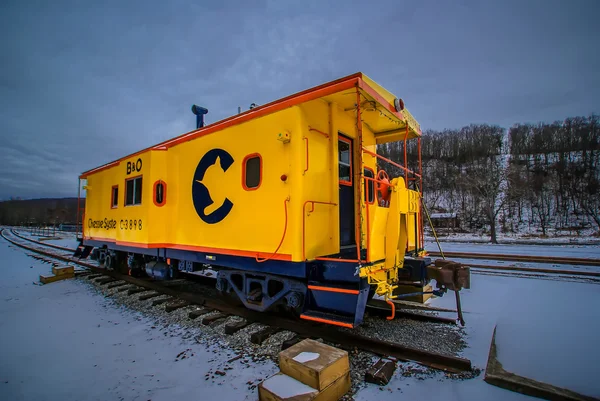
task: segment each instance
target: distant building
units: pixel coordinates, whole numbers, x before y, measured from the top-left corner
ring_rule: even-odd
[[[460,222],[457,213],[433,213],[429,216],[434,227],[435,228],[459,228]]]

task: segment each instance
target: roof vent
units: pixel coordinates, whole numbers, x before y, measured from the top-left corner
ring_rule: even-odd
[[[192,111],[196,116],[196,123],[197,129],[200,128],[204,127],[204,115],[208,113],[208,109],[195,105],[193,105],[191,109]]]

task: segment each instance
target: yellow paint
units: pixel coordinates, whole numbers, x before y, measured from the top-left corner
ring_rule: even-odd
[[[279,365],[281,372],[317,390],[321,391],[347,373],[350,369],[348,353],[345,351],[310,339],[306,339],[279,353]],[[305,361],[298,361],[298,355],[310,353],[316,358]]]
[[[52,272],[53,274],[59,276],[57,275],[70,274],[74,274],[74,267],[72,266],[54,266],[56,267],[52,267]]]
[[[69,279],[74,277],[74,273],[64,273],[66,274],[52,275],[40,275],[40,282],[44,284],[48,284],[54,282],[66,279]]]
[[[409,120],[410,138],[420,135],[418,124],[405,117],[401,118],[388,111],[379,112],[386,107],[361,90],[362,136],[362,144],[357,143],[356,92],[352,89],[294,106],[217,131],[162,150],[149,150],[131,157],[109,168],[87,175],[87,196],[84,226],[84,238],[105,239],[127,245],[153,248],[172,247],[203,250],[208,249],[216,253],[266,257],[275,251],[286,228],[285,238],[277,253],[280,258],[298,262],[339,253],[339,208],[338,133],[352,139],[355,153],[363,147],[374,152],[378,143],[404,138],[405,120]],[[377,200],[367,206],[364,197],[363,167],[370,167],[377,174],[377,160],[369,154],[362,154],[363,166],[356,168],[357,154],[354,155],[355,217],[359,222],[361,247],[369,247],[369,256],[373,264],[362,268],[360,274],[378,287],[378,293],[390,295],[406,252],[415,249],[415,222],[419,212],[419,194],[406,189],[402,178],[394,178],[390,208],[379,207]],[[233,162],[225,172],[218,161],[207,169],[201,183],[207,188],[214,203],[203,210],[207,214],[213,213],[227,199],[234,204],[228,215],[218,223],[209,224],[200,218],[193,205],[192,186],[197,184],[194,175],[200,159],[211,149],[222,149],[231,155]],[[262,159],[262,175],[260,187],[255,190],[244,190],[242,183],[243,161],[246,156],[258,153]],[[138,175],[142,177],[142,200],[140,205],[125,206],[125,180]],[[161,207],[154,204],[153,186],[159,180],[166,183],[166,204]],[[393,103],[395,96],[364,76],[365,81],[386,101]],[[118,185],[119,196],[117,208],[111,208],[111,193],[113,185]],[[128,164],[142,167],[128,172]]]

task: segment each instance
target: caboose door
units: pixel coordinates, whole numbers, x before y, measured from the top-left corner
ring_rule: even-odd
[[[352,148],[352,140],[340,134],[338,142],[339,183],[339,213],[340,235],[340,247],[355,245],[355,240],[354,193],[353,170],[352,161],[353,157]]]

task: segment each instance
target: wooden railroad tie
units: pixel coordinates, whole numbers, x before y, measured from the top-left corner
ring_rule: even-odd
[[[105,277],[103,278],[102,278],[95,280],[95,282],[101,285],[103,285],[115,282],[117,280],[111,277]]]
[[[306,338],[303,338],[305,337],[295,336],[290,339],[283,341],[281,346],[281,350],[283,351],[300,342]]]
[[[147,289],[142,287],[136,287],[138,288],[133,288],[128,290],[127,293],[128,295],[132,295],[138,293],[144,292],[148,290]]]
[[[152,293],[144,294],[140,295],[138,299],[141,301],[144,301],[153,298],[163,295],[162,293],[156,292],[150,292]]]
[[[152,306],[155,306],[163,304],[163,303],[175,301],[175,298],[170,297],[168,298],[163,298],[157,299],[152,301]]]
[[[189,302],[184,300],[177,300],[171,303],[167,303],[165,306],[165,311],[167,312],[171,312],[173,311],[189,305]]]
[[[193,320],[203,315],[210,313],[214,311],[214,309],[207,308],[203,307],[199,307],[189,312],[188,317]]]
[[[225,334],[230,335],[231,335],[242,329],[246,327],[251,323],[246,320],[240,320],[242,321],[231,322],[227,323],[224,328],[224,330]]]
[[[203,318],[201,323],[204,325],[209,325],[219,320],[223,319],[227,317],[227,315],[220,312],[215,313],[217,314],[207,316]]]
[[[251,342],[255,344],[260,345],[268,338],[272,335],[282,331],[282,329],[275,327],[270,326],[265,328],[264,328],[252,334],[251,335]]]
[[[111,289],[129,285],[129,283],[123,281],[119,281],[119,282],[111,284],[110,284],[105,288],[110,289]]]

